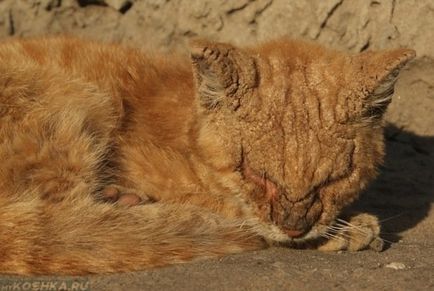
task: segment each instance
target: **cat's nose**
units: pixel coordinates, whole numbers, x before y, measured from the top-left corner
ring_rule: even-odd
[[[281,226],[288,235],[292,237],[295,237],[300,235],[309,228],[309,225],[307,220],[303,213],[301,211],[297,213],[295,210],[293,214],[287,214]]]
[[[300,236],[304,233],[303,231],[295,230],[284,230],[285,233],[290,237],[295,238]]]

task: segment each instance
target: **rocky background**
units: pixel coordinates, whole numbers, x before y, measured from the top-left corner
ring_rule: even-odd
[[[68,34],[167,51],[176,49],[186,52],[188,38],[199,36],[241,45],[254,43],[283,35],[315,41],[346,51],[356,52],[386,48],[409,47],[417,51],[417,57],[402,74],[392,103],[387,114],[388,125],[386,129],[387,157],[379,178],[365,194],[356,207],[375,213],[383,220],[383,236],[392,243],[388,249],[380,254],[365,252],[354,254],[323,254],[315,252],[275,249],[225,258],[219,261],[209,261],[132,274],[92,277],[92,289],[130,290],[145,285],[149,289],[200,290],[204,288],[237,290],[258,289],[286,290],[293,289],[341,290],[352,289],[412,290],[434,289],[434,183],[434,0],[342,0],[301,1],[291,0],[118,0],[0,0],[0,38],[11,36],[18,37],[52,34]]]

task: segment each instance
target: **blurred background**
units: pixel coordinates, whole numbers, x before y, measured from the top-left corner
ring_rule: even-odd
[[[401,47],[414,48],[418,57],[403,71],[397,84],[394,98],[386,116],[386,161],[376,182],[363,194],[358,207],[376,214],[383,220],[383,236],[392,242],[400,241],[405,243],[392,245],[392,249],[380,258],[362,254],[358,258],[374,267],[360,274],[373,275],[394,256],[413,269],[398,277],[382,271],[382,276],[368,282],[361,275],[358,287],[374,286],[381,287],[383,279],[400,289],[404,286],[434,286],[432,275],[434,256],[434,154],[434,0],[324,0],[318,1],[280,0],[111,0],[0,0],[0,39],[8,37],[25,37],[52,34],[67,34],[105,41],[113,41],[146,48],[165,51],[176,50],[186,53],[188,39],[198,36],[239,45],[246,45],[281,36],[306,39],[342,50],[357,53],[362,51]],[[302,282],[321,287],[323,280],[317,284],[303,279],[312,262],[320,266],[314,276],[327,280],[333,277],[338,281],[343,272],[338,262],[329,269],[340,271],[330,276],[316,258],[309,260],[303,255],[292,254],[288,259],[283,251],[271,251],[262,256],[261,260],[279,264],[262,278],[268,269],[255,263],[261,255],[240,257],[235,266],[228,258],[223,261],[225,272],[211,264],[187,269],[188,274],[196,274],[196,285],[209,286],[209,275],[225,278],[212,284],[230,284],[238,281],[239,286],[274,286],[273,280],[284,274],[292,274],[292,280],[299,277]],[[352,256],[342,262],[356,271],[362,263]],[[298,261],[301,273],[295,273],[288,261]],[[333,262],[343,257],[327,257],[326,262]],[[343,273],[342,284],[347,282],[348,273]],[[245,270],[242,278],[235,275],[241,270]],[[184,280],[175,276],[174,282],[180,283]],[[171,269],[184,274],[184,268]],[[138,284],[143,284],[142,277],[138,276]],[[206,268],[213,271],[203,273]],[[246,281],[254,285],[243,285]]]

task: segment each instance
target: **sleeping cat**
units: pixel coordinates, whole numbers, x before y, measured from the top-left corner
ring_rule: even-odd
[[[323,250],[341,250],[382,249],[378,220],[369,214],[346,214],[341,212],[375,176],[383,157],[382,117],[391,98],[398,72],[416,54],[410,49],[398,49],[349,55],[308,43],[282,39],[247,48],[199,40],[191,42],[191,59],[175,55],[152,55],[133,48],[63,37],[23,40],[2,40],[0,51],[0,273],[23,274],[82,274],[130,271],[262,248],[273,244],[314,247]]]

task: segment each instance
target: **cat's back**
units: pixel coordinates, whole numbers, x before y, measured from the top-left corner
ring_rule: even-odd
[[[148,86],[155,85],[171,76],[178,78],[183,75],[189,75],[189,63],[185,58],[174,55],[164,55],[118,44],[106,43],[64,36],[22,39],[10,39],[0,42],[0,66],[7,67],[9,71],[14,67],[24,67],[28,65],[37,65],[41,68],[45,69],[49,68],[61,72],[65,72],[70,76],[94,83],[102,87],[109,88],[116,84],[132,87],[130,83],[139,80],[143,83],[156,83]]]
[[[163,136],[178,136],[179,131],[185,132],[188,121],[183,116],[191,116],[182,112],[191,112],[193,97],[193,79],[189,57],[172,54],[161,54],[118,44],[105,43],[71,37],[60,36],[54,37],[19,39],[11,39],[0,41],[0,102],[9,106],[0,109],[8,112],[8,118],[16,113],[20,115],[41,105],[41,110],[47,112],[56,112],[66,107],[77,108],[94,116],[96,111],[104,111],[115,119],[125,121],[124,116],[128,115],[128,120],[135,120],[130,125],[130,131],[144,136],[161,137],[161,132],[170,132]],[[152,132],[155,127],[158,131]]]
[[[94,131],[103,132],[105,136],[115,125],[121,114],[119,107],[121,100],[114,95],[115,90],[110,90],[109,82],[114,82],[112,75],[99,71],[95,64],[100,61],[103,54],[112,54],[112,62],[118,60],[116,48],[98,44],[90,41],[82,41],[78,39],[62,37],[53,37],[51,38],[17,39],[9,39],[0,41],[0,130],[13,133],[19,128],[30,127],[44,131],[43,124],[57,124],[62,120],[68,120],[69,124],[80,123],[88,123],[92,125]],[[40,133],[41,139],[45,134]]]
[[[74,77],[83,81],[88,81],[106,85],[113,80],[115,76],[120,76],[122,71],[126,71],[128,66],[139,66],[146,62],[151,64],[150,60],[137,50],[123,47],[117,45],[97,43],[97,42],[69,37],[48,37],[46,38],[12,39],[1,42],[0,47],[0,66],[9,71],[14,69],[24,71],[31,66],[36,66],[42,70],[58,71],[58,73],[66,73],[69,77]]]

